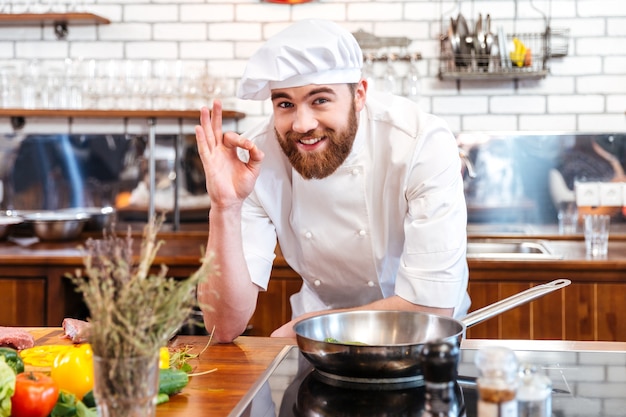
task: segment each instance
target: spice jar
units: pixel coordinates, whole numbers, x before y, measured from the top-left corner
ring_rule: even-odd
[[[551,405],[552,382],[547,376],[537,372],[537,368],[531,365],[525,364],[520,368],[519,377],[519,385],[517,394],[519,417],[551,417],[552,414]]]
[[[515,353],[509,348],[493,346],[479,349],[474,360],[480,374],[477,380],[479,398],[477,411],[480,417],[518,417],[517,391],[518,387],[518,372],[519,366]]]
[[[457,394],[457,369],[459,357],[459,347],[451,343],[440,341],[426,343],[423,348],[420,356],[425,384],[425,398],[424,409],[420,417],[460,417],[462,408],[460,404],[461,399]]]

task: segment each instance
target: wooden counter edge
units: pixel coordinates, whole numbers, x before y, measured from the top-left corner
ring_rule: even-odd
[[[464,339],[461,344],[461,349],[478,349],[484,346],[491,346],[495,345],[508,347],[514,350],[555,351],[626,351],[626,342],[584,341],[554,340],[528,340],[506,339]],[[232,343],[251,348],[269,348],[278,354],[286,346],[297,345],[296,338],[259,337],[253,336],[240,336]],[[63,332],[62,328],[52,327],[22,327],[33,335],[37,342],[72,343],[65,339],[61,339]],[[177,336],[175,343],[185,343],[192,342],[196,337],[206,340],[206,336]]]

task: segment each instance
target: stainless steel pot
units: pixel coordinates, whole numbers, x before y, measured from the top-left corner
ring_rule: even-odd
[[[397,311],[360,310],[325,314],[305,319],[297,323],[294,328],[299,348],[303,355],[316,369],[323,376],[347,382],[411,384],[422,379],[419,355],[424,343],[437,340],[443,340],[458,344],[464,336],[466,328],[476,324],[569,285],[572,281],[565,279],[559,279],[548,283],[538,285],[473,312],[460,321],[449,317],[417,312]]]

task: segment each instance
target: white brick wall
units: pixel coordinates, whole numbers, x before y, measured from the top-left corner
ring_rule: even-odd
[[[116,59],[180,60],[206,65],[214,75],[226,78],[226,105],[249,115],[233,127],[243,131],[271,111],[267,105],[240,101],[231,97],[247,59],[264,40],[293,21],[309,17],[333,18],[352,32],[361,28],[380,36],[405,36],[412,40],[410,50],[422,52],[424,59],[417,64],[423,77],[421,107],[444,117],[454,130],[513,130],[626,131],[626,0],[535,0],[531,3],[551,19],[551,26],[569,28],[571,32],[568,57],[551,59],[548,64],[552,73],[542,80],[520,81],[441,82],[437,77],[439,44],[438,37],[452,15],[457,16],[456,2],[451,0],[316,0],[300,5],[282,5],[253,0],[87,0],[81,8],[112,20],[110,26],[70,26],[68,40],[56,40],[51,27],[0,27],[0,61],[17,63],[36,58],[44,64],[62,62],[64,58],[105,60]],[[527,1],[517,1],[517,14],[514,0],[470,0],[460,3],[462,12],[471,22],[480,13],[491,13],[493,29],[501,25],[508,31],[542,31],[545,24],[541,14]],[[93,120],[68,122],[51,119],[34,119],[27,121],[25,132],[70,129],[74,131],[131,130],[136,133],[148,128],[137,122],[124,124],[119,121]],[[178,130],[178,123],[160,122],[162,129]],[[7,120],[2,120],[1,132],[11,131]],[[184,129],[191,133],[194,123],[185,123]],[[399,66],[398,71],[401,75],[405,69]]]

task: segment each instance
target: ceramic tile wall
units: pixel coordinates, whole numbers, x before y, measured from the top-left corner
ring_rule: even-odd
[[[257,0],[77,0],[76,9],[96,13],[111,20],[111,24],[99,26],[70,26],[67,40],[56,40],[51,25],[24,27],[0,27],[0,62],[24,63],[36,58],[44,65],[55,65],[67,58],[94,59],[102,65],[109,60],[179,60],[188,65],[206,66],[212,75],[224,78],[226,106],[249,115],[242,122],[228,124],[234,129],[245,130],[271,111],[266,103],[246,102],[231,98],[247,59],[265,39],[293,21],[309,17],[332,18],[352,31],[362,29],[378,36],[403,36],[413,40],[407,50],[420,52],[424,58],[417,64],[422,77],[421,105],[426,110],[443,116],[455,131],[476,130],[622,131],[626,128],[626,3],[622,0],[376,0],[316,0],[300,5],[272,4]],[[550,27],[570,29],[569,53],[566,57],[551,59],[548,63],[551,73],[545,79],[515,83],[511,81],[468,82],[440,81],[437,76],[439,64],[439,35],[450,17],[461,11],[471,21],[480,13],[490,13],[494,25],[502,25],[507,32],[542,32],[546,23],[536,8],[551,17]],[[33,118],[27,121],[24,132],[75,132],[140,133],[148,130],[142,120],[98,120]],[[160,134],[180,130],[177,120],[162,120],[156,125]],[[4,0],[5,11],[18,10],[27,0]],[[56,0],[51,3],[60,11],[72,6],[71,0]],[[0,134],[13,132],[7,118],[0,122]],[[192,132],[193,122],[184,122],[182,130]],[[31,7],[48,7],[49,1],[43,3]]]

